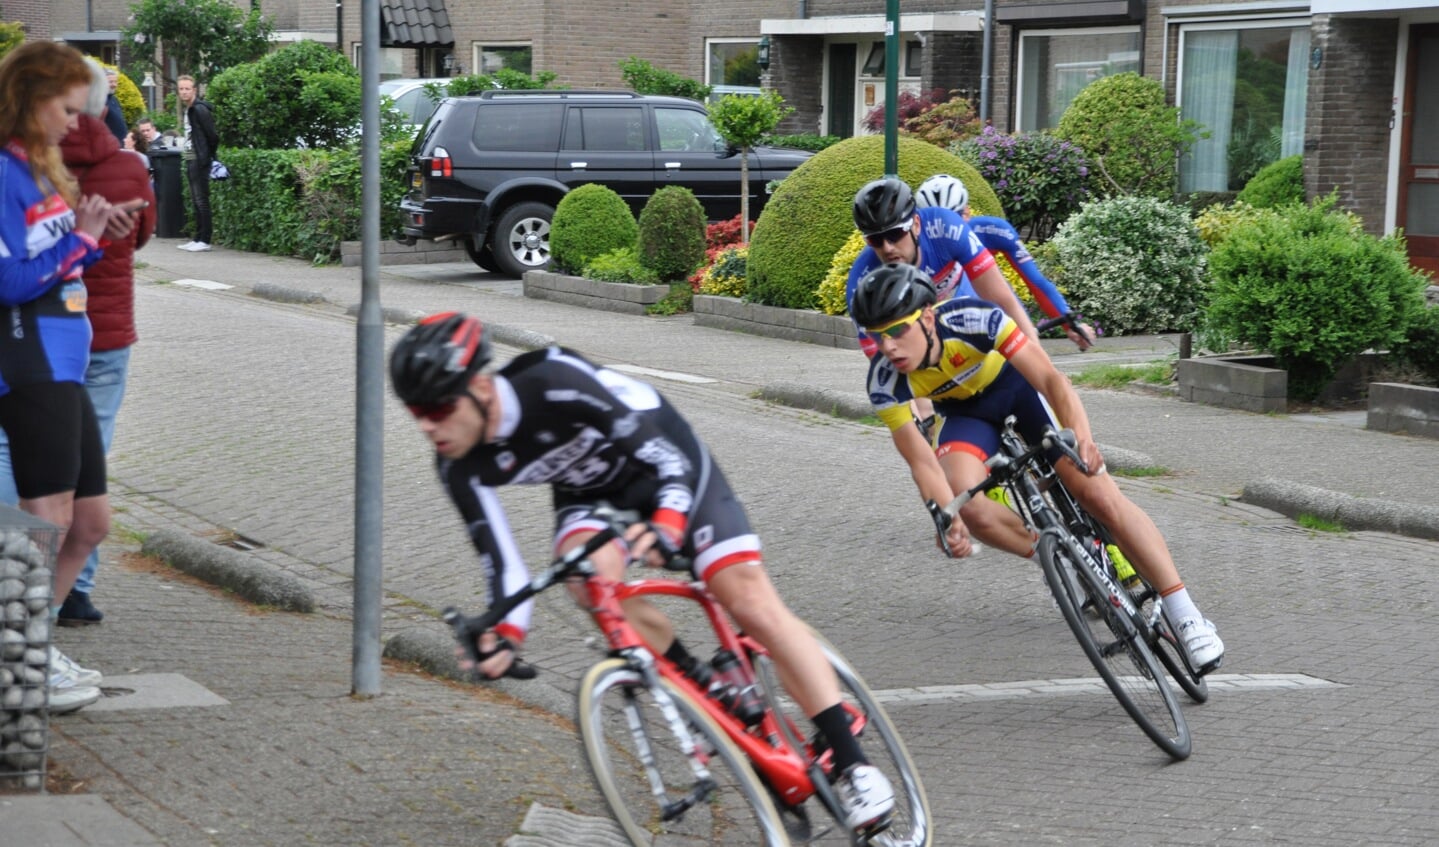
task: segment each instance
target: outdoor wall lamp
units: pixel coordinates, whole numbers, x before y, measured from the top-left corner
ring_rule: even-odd
[[[767,72],[770,66],[770,49],[771,43],[768,35],[763,35],[758,42],[757,51],[757,64],[762,72]]]

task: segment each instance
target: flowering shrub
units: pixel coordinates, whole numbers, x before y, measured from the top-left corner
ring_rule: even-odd
[[[746,275],[748,247],[745,245],[722,247],[711,265],[703,271],[697,290],[700,294],[743,298],[747,291],[747,280]]]
[[[1066,292],[1072,306],[1096,324],[1103,323],[1111,335],[1189,330],[1198,323],[1207,290],[1206,248],[1186,210],[1172,202],[1131,195],[1090,202],[1063,224],[1050,243],[1059,263],[1046,268],[1059,274],[1054,280]]]
[[[1007,219],[1018,229],[1027,230],[1029,238],[1043,241],[1089,197],[1089,167],[1083,151],[1075,145],[1042,132],[1027,132],[1012,136],[988,126],[976,137],[952,146],[949,150],[975,167],[995,191],[1007,213]]]
[[[712,223],[707,226],[705,234],[705,258],[704,263],[687,278],[692,291],[699,293],[705,276],[718,259],[728,248],[743,244],[740,235],[741,226],[740,215],[736,216],[730,220]],[[749,229],[753,231],[755,220],[750,220]]]
[[[847,314],[846,286],[849,273],[853,264],[866,245],[863,237],[858,231],[854,231],[834,255],[829,268],[817,291],[818,306],[821,312],[828,315],[842,315]]]

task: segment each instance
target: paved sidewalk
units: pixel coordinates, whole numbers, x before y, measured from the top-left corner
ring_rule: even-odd
[[[112,467],[116,536],[104,549],[102,626],[56,632],[62,650],[106,672],[111,696],[94,707],[53,720],[51,760],[78,789],[75,795],[0,795],[0,844],[64,847],[189,847],[193,845],[504,845],[514,847],[615,843],[569,814],[602,815],[603,805],[581,760],[563,689],[564,666],[544,678],[560,683],[523,689],[458,685],[387,659],[381,697],[367,702],[350,696],[350,585],[340,565],[353,551],[335,547],[349,529],[328,507],[348,505],[351,490],[274,489],[291,469],[269,459],[217,468],[207,462],[207,442],[185,428],[191,395],[292,414],[291,399],[245,391],[220,367],[194,371],[136,377],[174,408],[174,420],[144,419],[148,428],[174,427],[170,449],[128,454]],[[1083,390],[1099,442],[1174,472],[1146,487],[1173,486],[1196,511],[1255,487],[1284,497],[1361,498],[1399,511],[1432,509],[1432,480],[1439,477],[1439,445],[1431,440],[1366,431],[1350,416],[1263,416],[1187,404],[1167,395]],[[572,346],[603,362],[646,362],[642,376],[678,393],[697,379],[741,397],[797,383],[844,396],[858,395],[864,369],[857,353],[695,327],[689,317],[638,318],[524,299],[513,281],[499,280],[462,264],[383,268],[381,298],[393,317],[459,307],[502,326],[507,349],[544,337]],[[359,300],[359,271],[223,250],[198,255],[175,250],[176,240],[156,240],[140,254],[142,285],[215,282],[242,320],[252,294],[340,323]],[[315,538],[246,554],[300,580],[315,599],[316,612],[303,614],[253,607],[236,596],[138,557],[136,536],[165,531],[212,539],[237,525],[280,523],[298,513],[313,524]],[[444,671],[448,646],[434,635],[433,615],[397,592],[386,598],[386,634],[429,667]],[[1099,361],[1139,361],[1171,355],[1172,338],[1107,339],[1089,355],[1046,342],[1061,367],[1071,370]],[[169,480],[206,476],[224,485],[270,492],[250,499],[253,514],[235,515],[197,509],[198,493],[174,490]],[[149,351],[178,347],[222,364],[228,340],[185,334],[178,316],[140,326]],[[214,443],[263,437],[237,416],[233,426],[205,435]],[[298,351],[295,368],[317,367]],[[457,536],[451,514],[438,523]],[[1405,552],[1422,549],[1403,538]]]

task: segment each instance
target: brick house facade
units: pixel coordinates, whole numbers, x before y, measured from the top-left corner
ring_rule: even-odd
[[[985,41],[984,0],[905,0],[901,18],[902,90],[958,89],[979,105],[991,123],[1007,132],[1042,127],[1034,104],[1043,98],[1039,76],[1083,72],[1082,62],[1045,61],[1044,52],[1070,35],[1125,41],[1133,47],[1111,52],[1125,66],[1162,82],[1171,102],[1182,105],[1186,41],[1215,31],[1252,32],[1267,26],[1303,31],[1313,53],[1302,114],[1302,149],[1306,158],[1306,187],[1311,196],[1337,191],[1341,204],[1361,215],[1372,233],[1434,221],[1433,263],[1439,268],[1439,210],[1428,212],[1429,169],[1399,161],[1409,123],[1400,105],[1426,113],[1436,85],[1420,89],[1404,82],[1412,54],[1410,32],[1439,20],[1439,2],[1400,0],[994,0],[995,20],[988,22],[991,58],[987,80],[982,62]],[[620,60],[631,54],[678,74],[710,82],[713,45],[728,40],[750,45],[768,39],[770,66],[757,83],[778,90],[795,110],[782,131],[853,134],[865,112],[883,99],[883,76],[864,72],[884,40],[883,5],[870,0],[737,0],[724,4],[662,0],[597,0],[584,4],[533,0],[379,0],[396,8],[435,8],[448,15],[448,41],[412,45],[388,58],[387,75],[434,76],[472,72],[486,45],[530,50],[532,69],[556,72],[558,83],[577,88],[621,88]],[[128,15],[129,0],[91,0],[88,4],[22,0],[0,0],[4,15],[27,23],[31,37],[65,38],[97,54],[95,38],[115,38]],[[271,18],[282,41],[309,38],[335,45],[337,27],[343,27],[342,48],[350,58],[358,57],[361,0],[343,0],[338,10],[331,0],[255,0]],[[979,93],[987,81],[989,98],[980,104]]]

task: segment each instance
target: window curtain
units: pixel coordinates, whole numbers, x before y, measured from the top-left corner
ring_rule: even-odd
[[[1287,65],[1282,129],[1281,158],[1303,153],[1311,37],[1309,27],[1291,30]]]
[[[1237,62],[1238,32],[1234,30],[1219,31],[1193,31],[1186,33],[1182,70],[1183,78],[1181,95],[1183,117],[1199,122],[1210,135],[1195,142],[1181,170],[1180,187],[1181,192],[1226,191],[1228,186],[1228,148],[1231,137]]]

